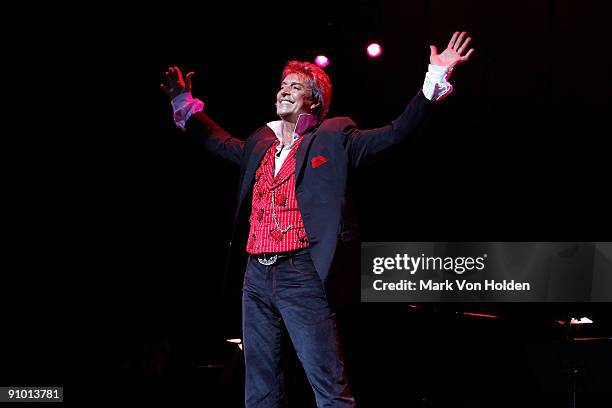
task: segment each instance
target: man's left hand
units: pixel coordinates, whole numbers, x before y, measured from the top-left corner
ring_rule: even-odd
[[[443,66],[451,69],[458,65],[467,61],[475,49],[471,48],[465,53],[467,46],[471,40],[471,37],[464,38],[468,35],[466,32],[461,32],[456,31],[453,35],[446,49],[440,54],[438,54],[436,46],[430,45],[431,54],[430,55],[430,63],[433,65]]]

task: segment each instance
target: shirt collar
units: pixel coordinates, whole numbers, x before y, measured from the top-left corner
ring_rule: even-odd
[[[300,114],[297,121],[295,131],[293,137],[293,141],[297,140],[300,136],[304,134],[307,130],[318,123],[318,120],[316,116],[311,114]],[[275,121],[267,122],[267,126],[273,130],[278,140],[282,142],[282,120]]]

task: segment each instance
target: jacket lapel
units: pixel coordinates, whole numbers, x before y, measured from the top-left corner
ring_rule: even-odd
[[[302,136],[302,140],[298,149],[296,156],[295,170],[296,180],[296,186],[300,183],[304,161],[314,136],[315,127],[318,125],[318,120],[316,116],[311,114],[300,114],[296,124],[296,132]]]
[[[303,139],[298,147],[298,150],[296,154],[295,170],[296,178],[296,187],[300,183],[303,176],[303,170],[304,162],[311,144],[314,138],[315,133],[313,131],[306,133],[303,137],[302,135]]]

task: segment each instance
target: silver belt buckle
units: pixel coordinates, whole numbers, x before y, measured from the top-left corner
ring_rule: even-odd
[[[262,256],[258,256],[257,259],[260,264],[268,266],[274,264],[276,261],[278,257],[279,256],[275,254],[270,257],[271,258],[266,258],[265,255],[262,254]]]

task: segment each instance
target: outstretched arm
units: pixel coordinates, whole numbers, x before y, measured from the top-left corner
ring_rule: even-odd
[[[368,130],[361,130],[349,124],[342,130],[348,137],[348,148],[350,161],[355,167],[368,158],[386,150],[415,134],[428,115],[435,101],[440,101],[449,95],[452,91],[452,86],[448,81],[453,69],[457,66],[467,61],[475,49],[471,48],[466,54],[467,47],[471,40],[465,32],[455,32],[450,40],[446,49],[439,55],[435,46],[430,45],[430,65],[424,81],[422,91],[417,94],[399,117],[389,125],[381,128]]]
[[[194,99],[191,94],[193,72],[189,72],[184,79],[179,67],[169,67],[166,73],[167,84],[162,83],[160,87],[172,100],[173,114],[176,125],[180,128],[196,135],[207,150],[214,154],[239,165],[244,151],[244,142],[231,136],[204,113],[203,114],[204,103],[198,99]]]

